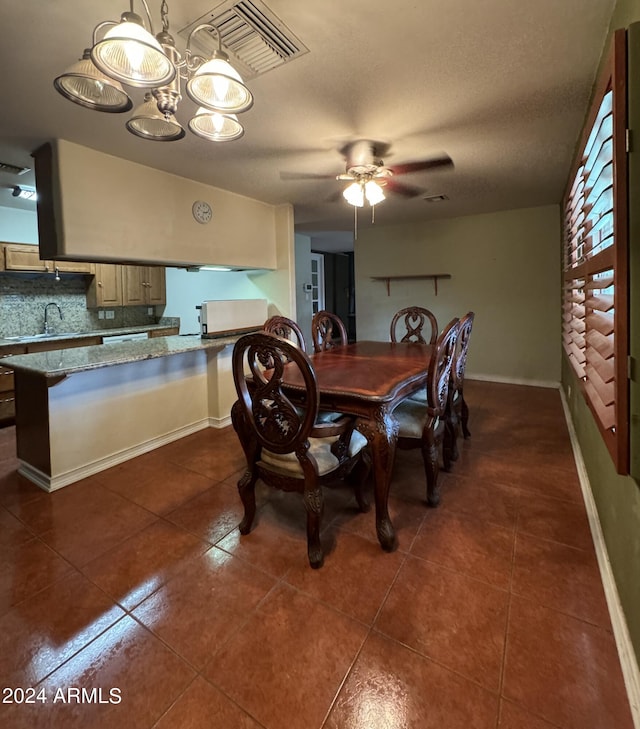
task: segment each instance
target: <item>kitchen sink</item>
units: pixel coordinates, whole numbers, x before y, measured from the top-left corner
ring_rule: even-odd
[[[56,339],[74,336],[75,333],[69,332],[63,333],[43,333],[31,335],[22,335],[5,337],[6,340],[18,342],[27,342]]]

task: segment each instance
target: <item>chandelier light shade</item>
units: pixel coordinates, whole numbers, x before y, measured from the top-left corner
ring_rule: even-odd
[[[176,117],[181,100],[181,81],[186,82],[187,96],[199,106],[187,127],[196,135],[208,141],[221,142],[239,139],[245,131],[235,115],[249,109],[253,103],[253,96],[229,61],[229,57],[222,49],[222,37],[218,29],[210,23],[199,24],[190,32],[184,52],[179,52],[169,31],[168,8],[166,0],[160,1],[161,31],[155,36],[147,0],[137,0],[143,5],[149,30],[141,16],[133,12],[134,0],[130,0],[130,11],[122,13],[120,22],[108,20],[100,23],[93,30],[93,46],[84,51],[82,58],[53,80],[55,89],[67,99],[77,104],[97,111],[114,112],[130,111],[135,106],[122,84],[146,90],[144,101],[136,107],[126,125],[127,129],[139,138],[157,141],[176,141],[185,137],[185,128]],[[216,34],[219,46],[208,59],[191,51],[191,43],[195,33]]]
[[[189,129],[195,134],[209,141],[221,142],[234,140],[240,138],[244,133],[244,128],[238,121],[234,114],[226,115],[200,107],[193,118],[189,122]]]
[[[95,65],[102,71],[114,79],[138,88],[150,88],[164,85],[172,81],[176,74],[176,69],[164,52],[159,42],[144,28],[141,17],[132,12],[122,14],[121,22],[108,30],[102,39],[95,43],[91,51],[91,57]]]
[[[175,141],[181,139],[185,136],[185,130],[171,113],[160,113],[156,99],[149,91],[145,96],[145,101],[135,109],[131,117],[126,124],[127,129],[136,136],[153,141]]]
[[[84,107],[99,111],[114,113],[121,113],[131,110],[133,103],[121,84],[100,71],[91,60],[90,49],[85,49],[82,58],[75,63],[54,80],[54,87],[67,99]]]
[[[253,97],[249,89],[245,86],[239,73],[231,66],[225,53],[219,50],[214,52],[212,58],[200,66],[186,84],[187,93],[194,102],[209,109],[225,114],[230,113],[241,113],[249,109],[253,104]]]

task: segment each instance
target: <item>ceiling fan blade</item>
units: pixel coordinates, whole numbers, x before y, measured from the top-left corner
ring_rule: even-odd
[[[337,178],[335,174],[332,175],[312,173],[302,173],[288,172],[280,171],[280,180],[293,180],[316,179],[330,179],[334,180]]]
[[[383,189],[387,189],[392,192],[407,198],[413,198],[424,194],[425,190],[421,188],[410,186],[395,179],[391,178],[386,180],[386,183]]]
[[[453,162],[448,155],[442,155],[442,156],[425,160],[390,166],[388,167],[395,175],[399,175],[417,172],[431,169],[453,167]]]

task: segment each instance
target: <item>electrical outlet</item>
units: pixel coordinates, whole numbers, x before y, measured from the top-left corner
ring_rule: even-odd
[[[113,310],[109,310],[107,311],[106,312],[106,319],[113,319],[115,318],[115,314]]]
[[[154,310],[153,307],[148,307],[148,308],[147,312],[149,316],[152,316],[154,314]]]
[[[103,310],[99,310],[98,313],[98,318],[99,320],[103,320],[105,317],[105,313]]]

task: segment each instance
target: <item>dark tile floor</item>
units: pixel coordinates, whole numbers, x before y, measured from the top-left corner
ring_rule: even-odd
[[[303,507],[298,496],[260,489],[259,522],[250,535],[241,538],[236,527],[242,514],[235,486],[244,462],[233,430],[208,429],[48,495],[17,475],[13,429],[0,429],[0,682],[4,690],[0,711],[1,727],[127,728],[304,729],[631,729],[631,717],[558,391],[468,381],[472,439],[461,443],[461,455],[451,474],[442,474],[442,501],[438,510],[424,507],[424,473],[418,451],[398,451],[389,507],[399,536],[399,550],[387,555],[376,544],[373,513],[360,514],[346,488],[327,495],[323,539],[328,551],[324,568],[311,571],[306,555]]]

